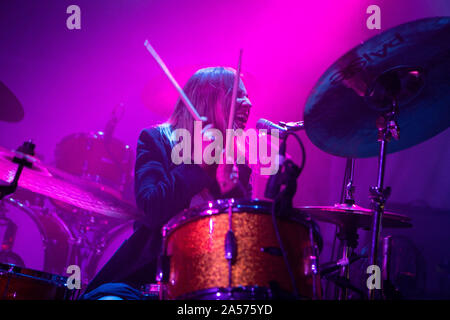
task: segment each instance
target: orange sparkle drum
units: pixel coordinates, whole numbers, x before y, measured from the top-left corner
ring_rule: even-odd
[[[162,299],[204,299],[208,300],[247,299],[263,300],[267,299],[316,298],[320,297],[320,281],[317,271],[317,247],[321,251],[322,240],[316,224],[306,216],[296,211],[282,217],[276,217],[280,237],[291,271],[288,271],[272,220],[272,203],[267,201],[226,199],[209,202],[204,205],[186,210],[168,222],[163,229],[164,240],[162,257],[157,277],[162,284]],[[297,295],[294,295],[293,283],[290,273],[295,280]]]

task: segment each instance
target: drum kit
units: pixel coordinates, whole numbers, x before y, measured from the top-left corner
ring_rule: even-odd
[[[0,299],[62,299],[75,298],[80,292],[67,289],[67,270],[70,265],[80,266],[83,285],[87,284],[101,268],[125,239],[133,233],[132,221],[140,219],[140,215],[132,202],[126,198],[132,183],[133,153],[130,147],[118,140],[108,136],[106,132],[72,134],[64,138],[55,148],[55,167],[45,164],[33,155],[34,144],[27,142],[15,152],[0,147],[0,179],[3,183],[0,187],[0,283]],[[24,163],[23,167],[17,170],[17,163]]]
[[[347,299],[349,291],[356,290],[349,282],[350,264],[361,257],[354,252],[358,244],[358,229],[370,230],[372,234],[369,264],[379,265],[380,228],[407,228],[413,226],[407,216],[383,211],[391,190],[383,185],[387,154],[405,149],[429,139],[449,127],[450,123],[450,77],[450,17],[437,17],[410,22],[388,30],[355,47],[332,65],[317,82],[306,103],[304,114],[304,128],[309,139],[323,151],[347,159],[341,203],[331,206],[313,206],[293,207],[287,204],[281,213],[276,205],[284,191],[292,201],[300,171],[292,161],[285,165],[284,172],[291,172],[283,189],[278,186],[268,192],[276,201],[225,199],[212,201],[183,211],[170,220],[162,229],[163,244],[155,284],[148,284],[143,290],[148,297],[163,299],[324,299],[323,280],[333,281],[339,289],[338,299]],[[55,148],[56,167],[49,166],[33,156],[34,144],[27,142],[16,151],[0,148],[0,207],[0,299],[69,299],[77,296],[67,288],[66,267],[72,264],[80,265],[86,281],[90,280],[126,238],[132,234],[132,222],[141,219],[141,214],[126,197],[126,191],[132,181],[133,156],[129,147],[112,137],[110,129],[104,132],[72,134],[64,138]],[[376,186],[370,188],[371,210],[356,205],[353,195],[354,159],[378,156],[379,167]],[[321,234],[317,225],[319,221],[336,225],[343,255],[338,261],[320,264],[318,258],[323,246]],[[22,120],[24,110],[11,91],[0,82],[1,120],[13,122]],[[376,290],[372,289],[367,292],[360,292],[363,299],[374,299]]]

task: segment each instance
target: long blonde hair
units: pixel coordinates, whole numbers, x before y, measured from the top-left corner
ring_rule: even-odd
[[[227,123],[230,111],[232,90],[236,72],[233,68],[223,67],[211,67],[198,70],[187,82],[183,89],[186,94],[201,116],[206,116],[208,120],[203,123],[203,127],[210,123],[217,129],[224,133],[227,128]],[[163,134],[167,136],[172,143],[171,135],[172,131],[182,127],[187,130],[193,135],[194,119],[185,105],[183,101],[179,98],[175,106],[174,111],[166,123],[160,125],[160,129]]]

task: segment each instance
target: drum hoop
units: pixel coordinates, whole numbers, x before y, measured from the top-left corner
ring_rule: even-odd
[[[0,263],[0,275],[6,274],[11,276],[22,277],[40,281],[59,286],[66,286],[68,277],[58,275],[36,270],[23,267],[12,264],[8,264]]]
[[[11,197],[7,199],[11,205],[12,205],[19,209],[23,209],[26,213],[36,224],[42,236],[42,238],[45,248],[47,242],[50,237],[46,228],[46,227],[41,218],[42,214],[35,210],[31,207],[26,205],[19,201]],[[70,245],[70,241],[75,241],[75,237],[69,227],[62,218],[58,216],[55,212],[50,212],[46,215],[49,217],[56,223],[60,231],[66,235]]]
[[[7,203],[25,212],[28,216],[34,222],[38,229],[41,235],[44,247],[44,249],[48,240],[48,236],[46,232],[45,233],[45,228],[43,224],[40,220],[37,213],[31,208],[30,207],[11,197],[10,197],[6,199]]]
[[[274,295],[272,291],[269,287],[253,286],[237,286],[235,287],[216,287],[199,290],[183,294],[175,298],[177,300],[196,300],[199,296],[222,295],[227,295],[240,294],[246,294],[254,298],[258,298],[265,295],[265,299],[270,299]],[[280,289],[280,293],[291,296],[291,300],[292,299],[296,298],[290,293]]]
[[[220,199],[206,202],[206,203],[190,208],[184,210],[168,221],[161,230],[163,237],[167,238],[179,228],[189,223],[208,216],[212,216],[221,214],[225,214],[228,212],[229,204],[232,203],[233,207],[232,212],[235,213],[245,212],[250,213],[271,214],[272,206],[272,201],[256,199],[232,199]],[[312,225],[316,240],[319,246],[320,251],[322,250],[323,240],[318,226],[307,214],[303,213],[299,210],[294,208],[294,210],[292,214],[276,217],[279,219],[299,223],[308,226],[308,223]]]

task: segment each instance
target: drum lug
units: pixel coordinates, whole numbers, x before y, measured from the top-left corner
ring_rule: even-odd
[[[49,246],[49,240],[43,237],[42,238],[43,248],[45,252],[48,248]]]
[[[159,283],[166,283],[169,281],[170,267],[170,256],[163,254],[161,254],[158,259],[157,273],[156,277],[156,281]]]
[[[318,254],[317,256],[318,249],[316,245],[315,245],[305,248],[305,263],[304,274],[307,276],[315,276],[319,274],[318,265]]]

